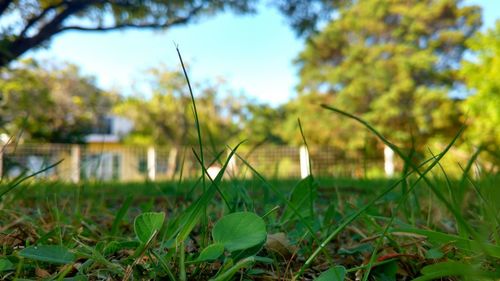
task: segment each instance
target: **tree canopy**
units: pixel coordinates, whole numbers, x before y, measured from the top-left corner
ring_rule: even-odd
[[[481,23],[480,7],[463,5],[457,0],[432,1],[428,0],[393,1],[389,0],[361,0],[342,5],[337,14],[318,34],[312,35],[306,47],[297,60],[300,70],[300,84],[298,88],[302,96],[314,95],[319,102],[324,102],[357,115],[369,121],[400,144],[409,147],[413,138],[419,138],[414,142],[423,146],[429,138],[448,132],[454,128],[458,117],[453,101],[448,97],[448,92],[457,80],[457,66],[466,47],[465,42],[477,30]],[[345,137],[351,140],[360,139],[363,135],[351,124],[340,120],[335,115],[317,120],[330,124],[329,139]]]
[[[469,40],[468,45],[472,51],[471,59],[464,60],[462,64],[461,75],[467,87],[470,91],[471,95],[467,97],[463,104],[465,115],[469,124],[466,135],[473,144],[485,148],[491,152],[497,153],[500,148],[500,72],[500,21],[496,21],[496,26],[483,33],[478,34]]]
[[[93,78],[82,75],[77,66],[70,64],[52,64],[42,63],[32,60],[25,60],[8,70],[4,69],[1,73],[0,88],[0,128],[12,134],[23,131],[23,139],[34,141],[41,141],[57,143],[68,143],[83,142],[83,137],[99,124],[100,119],[109,111],[118,96],[101,91],[96,85]]]

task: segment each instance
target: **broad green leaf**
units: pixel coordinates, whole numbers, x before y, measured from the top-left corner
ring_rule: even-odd
[[[265,223],[263,219],[254,213],[248,212],[239,212],[230,214],[220,219],[215,225],[212,231],[213,238],[215,242],[224,244],[225,248],[230,252],[247,249],[257,246],[264,243],[267,235]]]
[[[335,267],[328,269],[330,270],[325,271],[318,277],[313,280],[317,281],[343,281],[345,278],[346,273],[346,269],[342,266],[335,266]]]
[[[134,231],[138,238],[141,243],[146,244],[151,238],[155,231],[158,232],[162,228],[164,221],[165,217],[165,213],[161,212],[146,212],[148,213],[143,213],[136,217],[134,223]]]
[[[9,260],[5,258],[1,258],[0,261],[0,272],[5,271],[12,270],[14,269],[14,265]]]
[[[221,256],[224,252],[224,245],[219,243],[215,243],[215,244],[210,245],[203,249],[199,256],[195,261],[198,262],[211,261],[215,260]]]
[[[45,262],[57,264],[68,264],[74,262],[76,258],[75,254],[71,252],[66,248],[62,246],[56,245],[41,245],[37,246],[32,246],[24,249],[19,252],[19,256],[29,259]]]

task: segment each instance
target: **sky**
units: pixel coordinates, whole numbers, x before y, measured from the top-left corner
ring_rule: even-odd
[[[70,62],[80,66],[84,74],[95,76],[100,87],[104,89],[113,89],[125,94],[132,94],[131,84],[138,84],[140,90],[147,91],[147,88],[139,86],[145,79],[144,73],[147,69],[161,65],[174,69],[180,67],[175,48],[175,43],[179,46],[184,59],[188,64],[188,70],[191,80],[201,82],[224,78],[230,88],[237,92],[241,92],[261,102],[277,105],[286,102],[295,95],[295,87],[298,82],[297,67],[292,63],[304,46],[303,39],[296,37],[283,16],[274,8],[262,6],[255,15],[234,15],[230,13],[219,14],[213,17],[200,19],[188,25],[174,27],[166,31],[129,30],[98,33],[69,32],[56,36],[50,43],[48,48],[31,51],[24,56]],[[500,19],[500,0],[466,0],[465,4],[477,4],[483,8],[483,29],[493,26],[496,19]]]

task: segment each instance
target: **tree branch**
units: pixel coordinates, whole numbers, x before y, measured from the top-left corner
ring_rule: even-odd
[[[177,18],[163,23],[127,23],[119,24],[112,26],[99,26],[93,27],[75,26],[77,25],[69,26],[65,26],[59,29],[59,32],[71,30],[82,31],[111,31],[115,30],[131,28],[144,29],[154,29],[165,28],[170,27],[174,25],[184,24],[190,21],[192,17],[196,15],[204,6],[197,6],[190,11],[187,16]]]
[[[89,1],[75,1],[73,2],[67,2],[67,7],[53,18],[50,22],[41,27],[37,34],[31,37],[18,37],[14,40],[8,43],[9,45],[8,49],[0,57],[0,66],[4,66],[14,59],[20,56],[30,49],[36,47],[56,34],[60,32],[60,26],[70,16],[88,7],[91,2]]]
[[[14,0],[0,0],[0,15],[1,15],[5,12],[8,7],[13,1]]]
[[[19,37],[23,38],[32,26],[33,26],[44,17],[48,14],[47,13],[60,7],[67,4],[67,1],[62,1],[62,2],[46,7],[45,9],[41,11],[41,13],[28,20],[27,24],[26,25],[21,32],[20,31]]]

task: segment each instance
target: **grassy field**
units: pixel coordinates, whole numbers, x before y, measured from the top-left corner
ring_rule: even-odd
[[[498,280],[500,255],[498,214],[500,194],[496,185],[499,181],[498,176],[485,177],[480,180],[449,180],[429,174],[429,184],[415,177],[407,178],[403,183],[397,180],[314,179],[266,181],[257,177],[251,180],[215,180],[216,185],[198,181],[129,183],[89,183],[77,185],[33,182],[18,186],[0,199],[0,242],[2,249],[0,260],[0,274],[2,280],[22,279],[71,280],[292,280],[441,280]]]
[[[441,152],[418,164],[361,119],[334,108],[324,107],[362,124],[395,152],[406,164],[408,172],[390,180],[317,179],[311,176],[301,180],[270,180],[263,177],[242,159],[254,176],[246,180],[223,180],[224,170],[239,146],[231,150],[218,176],[213,180],[207,177],[202,138],[194,97],[191,93],[200,147],[193,149],[200,163],[200,179],[161,183],[146,182],[133,184],[85,183],[74,185],[31,181],[21,177],[10,181],[3,180],[0,187],[0,277],[5,280],[213,280],[312,280],[323,281],[346,280],[500,280],[500,204],[499,175],[483,173],[479,179],[469,177],[474,158],[464,167],[463,176],[451,180],[440,162],[460,134]]]

